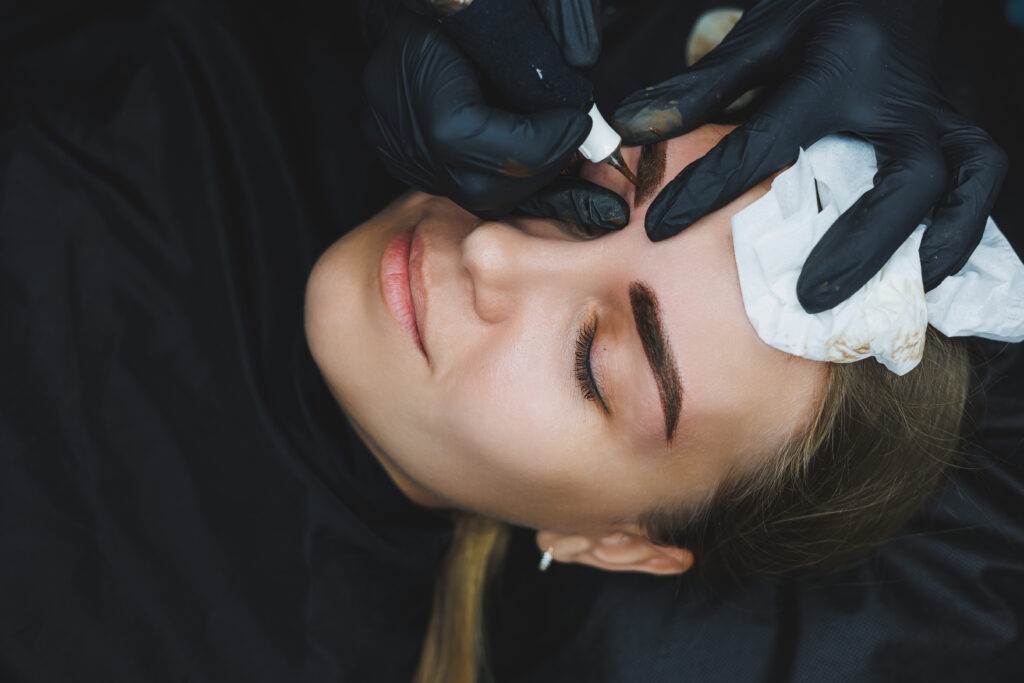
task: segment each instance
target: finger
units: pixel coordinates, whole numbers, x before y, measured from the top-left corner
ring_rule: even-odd
[[[535,0],[535,5],[540,16],[559,45],[566,62],[575,67],[592,66],[598,59],[601,48],[601,0]]]
[[[788,12],[766,3],[760,3],[742,14],[741,18],[722,40],[689,69],[659,84],[636,91],[625,99],[613,115],[614,125],[628,145],[646,144],[685,133],[714,118],[769,73],[778,68],[780,55],[785,48],[797,44],[796,36],[792,34],[796,21],[777,21]]]
[[[555,178],[557,171],[548,174],[523,178],[518,178],[449,167],[451,187],[447,194],[457,203],[481,217],[490,220],[506,215],[513,211],[517,205],[538,192]]]
[[[428,146],[421,122],[421,92],[427,89],[434,73],[440,71],[452,60],[461,59],[450,46],[437,44],[443,37],[428,21],[410,12],[403,11],[396,14],[390,29],[365,66],[362,77],[366,103],[361,116],[361,126],[367,138],[390,173],[400,180],[418,189],[437,195],[449,195],[451,172]],[[417,61],[421,54],[424,58],[422,65]]]
[[[400,125],[396,125],[387,116],[383,116],[371,105],[364,108],[361,113],[361,128],[367,140],[390,173],[403,183],[432,194],[445,194],[434,178],[434,173],[416,156],[407,154],[407,143]]]
[[[404,38],[402,72],[395,80],[409,91],[410,115],[416,119],[426,144],[442,162],[476,171],[514,177],[526,177],[558,172],[589,132],[592,122],[586,113],[572,109],[553,109],[530,115],[524,115],[490,107],[484,100],[474,68],[446,37],[434,26],[417,17],[403,17]]]
[[[797,281],[797,298],[808,313],[816,313],[830,309],[848,298],[873,277],[924,218],[941,196],[946,187],[947,169],[938,141],[937,131],[928,135],[928,124],[903,118],[910,131],[875,145],[881,165],[874,179],[874,187],[862,196],[836,220],[811,251]]]
[[[627,145],[642,145],[678,136],[696,128],[714,117],[754,84],[758,70],[757,65],[740,59],[730,62],[711,59],[713,51],[693,67],[675,77],[633,93],[620,103],[612,116],[612,124]]]
[[[706,154],[692,163],[664,187],[649,208],[645,220],[647,233],[651,240],[658,241],[673,236],[706,215],[724,206],[751,187],[796,158],[800,148],[830,132],[831,121],[813,106],[824,90],[815,77],[803,72],[784,82],[764,105],[751,119],[728,134]]]
[[[629,222],[629,206],[620,194],[579,178],[558,178],[516,206],[514,213],[538,217],[552,218],[578,226],[585,237],[595,237],[606,232],[624,227]]]
[[[439,92],[426,128],[429,144],[438,156],[448,164],[476,171],[514,177],[530,177],[560,171],[590,131],[592,121],[585,113],[570,109],[557,109],[526,115],[491,108],[481,101],[449,99],[444,92]]]
[[[485,103],[474,72],[468,63],[459,56],[448,55],[444,62],[443,73],[428,80],[420,90],[420,109],[429,146],[446,163],[476,171],[516,177],[526,177],[560,169],[589,132],[592,122],[585,113],[571,109],[553,109],[529,115],[510,112],[490,107]]]
[[[986,222],[997,196],[1008,167],[1007,155],[986,132],[957,117],[951,117],[945,123],[940,140],[947,164],[952,170],[950,189],[935,209],[932,222],[923,236],[919,251],[922,265],[922,277],[926,291],[933,289],[946,277],[962,269],[981,240]]]

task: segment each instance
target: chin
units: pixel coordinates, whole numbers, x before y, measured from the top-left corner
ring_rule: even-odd
[[[362,401],[361,394],[375,390],[368,379],[375,376],[380,364],[373,349],[379,347],[381,334],[373,328],[367,293],[370,286],[364,255],[369,252],[368,235],[359,227],[334,243],[321,255],[308,277],[305,295],[304,322],[306,339],[312,356],[331,391],[348,412]]]
[[[393,430],[396,415],[409,415],[408,405],[415,401],[415,386],[410,386],[405,365],[410,354],[400,329],[396,328],[379,300],[376,271],[381,242],[385,240],[389,231],[381,229],[373,230],[374,221],[370,221],[339,239],[321,255],[307,279],[304,320],[305,333],[310,352],[330,390],[345,411],[373,438],[375,432],[384,432],[382,423],[389,422]]]

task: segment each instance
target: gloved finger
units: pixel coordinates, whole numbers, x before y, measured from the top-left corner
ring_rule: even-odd
[[[662,189],[649,208],[645,220],[646,232],[653,242],[671,237],[706,215],[724,206],[753,186],[796,158],[800,148],[830,132],[830,120],[809,106],[823,89],[812,74],[801,73],[783,83],[753,117],[727,135],[705,155],[688,166]]]
[[[361,127],[364,134],[390,172],[404,182],[419,189],[436,194],[444,194],[444,176],[436,172],[420,127],[416,103],[412,99],[416,83],[426,75],[415,68],[415,55],[424,54],[435,56],[428,68],[437,68],[441,59],[454,51],[434,49],[433,41],[441,35],[428,21],[408,11],[401,11],[396,14],[391,25],[364,68],[362,76],[366,105],[361,114]]]
[[[723,59],[720,45],[689,69],[661,83],[638,90],[625,98],[612,115],[612,124],[626,145],[642,145],[675,137],[694,129],[716,116],[756,82],[760,65],[744,59]]]
[[[442,160],[449,164],[487,173],[516,177],[527,177],[560,171],[590,131],[592,121],[586,113],[567,108],[553,109],[533,114],[520,114],[490,107],[478,96],[466,96],[467,84],[463,83],[461,93],[446,83],[433,96],[433,100],[425,109],[430,115],[425,129],[429,145]]]
[[[778,25],[778,3],[762,2],[744,12],[738,22],[720,42],[691,67],[678,75],[661,83],[636,91],[623,100],[613,115],[613,124],[627,145],[640,145],[670,138],[689,131],[714,118],[746,92],[760,83],[764,76],[779,69],[781,52],[797,42],[796,29],[798,22],[790,20]]]
[[[410,144],[408,136],[410,132],[401,126],[402,118],[395,121],[386,116],[381,115],[373,105],[364,108],[361,113],[361,130],[369,143],[390,173],[403,183],[432,194],[444,194],[443,189],[436,181],[435,170],[430,168],[417,156],[403,154]]]
[[[375,97],[383,97],[385,105],[395,99],[392,86],[379,96],[376,77],[385,83],[398,83],[404,96],[398,100],[408,109],[402,118],[419,127],[407,141],[411,143],[424,143],[444,163],[483,172],[514,177],[546,175],[548,180],[558,172],[589,132],[592,122],[586,113],[571,109],[552,109],[528,116],[490,107],[485,101],[473,67],[446,36],[434,25],[410,13],[397,17],[389,37],[400,37],[400,43],[384,51],[384,55],[401,54],[398,64],[375,66],[372,59],[363,76],[372,105]]]
[[[920,223],[939,199],[946,188],[947,168],[938,140],[938,132],[926,135],[929,123],[911,121],[904,117],[900,120],[909,127],[896,137],[875,143],[880,165],[874,179],[874,186],[841,215],[811,250],[797,281],[797,297],[806,312],[816,313],[833,308],[853,294],[880,269]]]
[[[623,228],[629,222],[629,206],[620,194],[580,178],[559,177],[516,206],[513,213],[539,217],[552,218],[578,226],[582,235],[588,237],[596,237],[606,232]]]
[[[919,251],[922,265],[922,275],[925,291],[931,290],[948,276],[962,269],[981,240],[987,218],[996,199],[1008,166],[1007,155],[986,132],[953,114],[944,124],[940,140],[947,164],[952,170],[951,187],[935,209],[932,222],[923,236]]]
[[[438,33],[429,40],[429,53],[413,57],[422,76],[415,79],[415,100],[428,146],[446,163],[476,171],[514,177],[542,175],[552,170],[557,173],[589,132],[592,122],[585,112],[566,108],[552,109],[533,114],[520,114],[491,107],[485,101],[474,69],[447,39]]]
[[[479,172],[463,168],[449,168],[451,182],[447,192],[449,197],[468,210],[485,219],[492,219],[507,215],[514,210],[519,203],[524,201],[553,181],[557,175],[557,170],[549,171],[542,175],[520,178]]]
[[[601,47],[601,0],[533,0],[538,13],[559,45],[567,63],[575,67],[592,66],[599,58]]]

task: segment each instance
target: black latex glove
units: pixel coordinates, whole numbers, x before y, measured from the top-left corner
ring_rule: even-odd
[[[759,109],[706,155],[686,168],[661,191],[646,215],[646,229],[652,241],[669,238],[797,158],[798,150],[833,132],[852,132],[874,144],[880,165],[873,188],[842,214],[809,254],[797,283],[798,300],[809,313],[830,309],[850,296],[875,274],[922,220],[932,219],[919,248],[926,291],[962,268],[976,247],[1007,168],[1006,155],[985,132],[958,116],[942,96],[931,68],[938,29],[938,2],[931,0],[763,0],[747,11],[723,42],[687,71],[654,87],[635,92],[622,103],[613,118],[626,143],[639,144],[677,136],[713,118],[741,94],[756,85],[771,84]]]
[[[364,86],[369,106],[363,113],[363,130],[391,173],[411,186],[435,194],[448,196],[467,209],[489,219],[509,212],[548,217],[582,226],[584,234],[594,235],[627,224],[629,207],[619,194],[578,178],[559,176],[590,129],[592,123],[584,111],[558,109],[525,115],[493,107],[485,101],[474,68],[432,20],[399,7],[364,72]],[[595,61],[601,47],[594,0],[539,1],[538,7],[554,36],[567,38],[559,41],[568,62],[577,66]]]

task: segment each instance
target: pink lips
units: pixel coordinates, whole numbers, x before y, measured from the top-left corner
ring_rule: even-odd
[[[393,237],[384,250],[380,265],[380,280],[382,295],[389,311],[403,329],[410,335],[426,359],[427,356],[420,333],[414,301],[413,286],[420,290],[419,268],[422,258],[422,247],[415,238],[415,230],[407,230]],[[422,291],[417,291],[417,302],[422,306]]]

